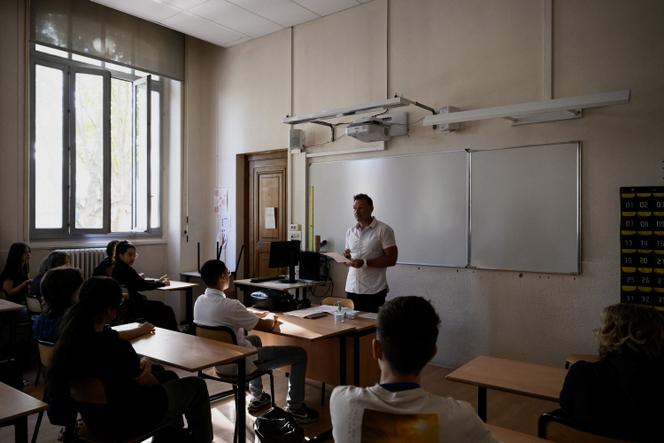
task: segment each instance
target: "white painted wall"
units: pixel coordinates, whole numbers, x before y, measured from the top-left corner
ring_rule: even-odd
[[[632,88],[632,100],[628,105],[592,110],[581,120],[517,127],[498,120],[468,124],[461,134],[443,135],[418,125],[411,127],[410,135],[388,142],[388,152],[373,155],[442,151],[464,148],[479,149],[578,140],[582,141],[582,275],[574,276],[400,266],[388,271],[391,295],[418,294],[431,298],[443,321],[435,362],[453,367],[481,353],[559,365],[568,353],[595,351],[592,329],[598,325],[601,308],[619,301],[618,187],[629,185],[663,185],[661,130],[664,113],[660,98],[664,97],[664,3],[652,0],[635,3],[616,0],[555,0],[553,14],[553,98]],[[217,182],[235,185],[238,153],[285,147],[287,127],[278,124],[289,108],[296,114],[361,103],[397,93],[436,107],[451,105],[469,109],[544,99],[542,29],[543,2],[528,0],[483,1],[479,0],[378,0],[292,29],[292,46],[286,31],[225,50],[212,48],[204,55],[215,63],[209,85],[215,88],[220,111],[217,122],[219,163]],[[306,214],[302,156],[293,162],[293,222],[304,224]],[[305,125],[307,144],[324,142],[329,136],[326,129]],[[336,293],[342,291],[346,269],[333,268]],[[309,151],[332,150],[355,142],[347,139]],[[247,106],[259,113],[261,128],[246,116]],[[409,107],[411,123],[427,113]],[[238,212],[233,226],[241,226],[243,213]],[[250,77],[257,72],[271,73],[267,76]],[[292,81],[292,103],[288,100]],[[291,54],[293,70],[289,78]]]

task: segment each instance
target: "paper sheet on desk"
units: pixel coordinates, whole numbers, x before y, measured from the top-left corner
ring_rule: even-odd
[[[332,314],[338,310],[338,306],[328,305],[321,305],[308,308],[287,312],[283,313],[290,315],[303,318],[307,316],[312,314],[323,313],[328,313]],[[341,311],[349,313],[355,313],[359,312],[351,309],[342,307]]]
[[[343,263],[350,264],[351,262],[350,260],[343,256],[343,255],[336,252],[329,252],[325,253],[322,253],[322,254],[331,258],[338,263]]]

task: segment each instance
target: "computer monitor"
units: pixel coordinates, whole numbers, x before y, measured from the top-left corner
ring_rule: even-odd
[[[310,280],[317,281],[321,280],[321,274],[320,269],[321,265],[320,258],[320,254],[316,252],[310,251],[302,251],[300,254],[299,278],[303,280]]]
[[[268,267],[273,268],[289,267],[289,277],[279,281],[285,283],[294,283],[298,280],[295,279],[295,266],[299,263],[300,247],[300,240],[294,240],[290,241],[279,241],[271,242],[270,246]]]

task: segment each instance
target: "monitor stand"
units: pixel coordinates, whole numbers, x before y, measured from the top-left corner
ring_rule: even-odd
[[[293,264],[289,265],[289,277],[286,279],[282,279],[278,280],[279,283],[290,284],[297,283],[298,281],[295,277],[295,266],[296,265]]]

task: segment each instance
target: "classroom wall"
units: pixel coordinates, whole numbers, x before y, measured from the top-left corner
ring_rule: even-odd
[[[408,136],[389,141],[386,151],[356,157],[453,150],[461,148],[482,149],[577,140],[582,141],[582,274],[572,276],[410,266],[397,266],[388,271],[391,295],[418,294],[430,298],[441,316],[442,324],[435,363],[454,367],[481,353],[560,366],[568,352],[589,353],[596,349],[593,335],[602,307],[619,301],[618,187],[629,185],[662,185],[664,176],[659,129],[664,118],[661,99],[664,95],[664,26],[664,3],[652,0],[635,3],[616,0],[553,0],[553,98],[631,88],[632,98],[630,104],[588,111],[583,119],[512,128],[507,121],[493,120],[469,124],[458,134],[444,135],[416,124]],[[397,93],[436,107],[452,105],[468,109],[539,100],[545,98],[542,37],[542,2],[527,0],[482,1],[478,0],[375,0],[367,4],[293,28],[291,45],[284,31],[229,49],[208,48],[202,56],[214,62],[208,84],[216,89],[218,105],[233,96],[233,103],[256,101],[256,88],[273,111],[259,114],[271,128],[260,134],[260,143],[255,143],[256,129],[233,107],[225,106],[217,121],[219,166],[215,180],[233,185],[237,168],[236,153],[283,148],[287,142],[285,125],[278,129],[284,108],[296,114],[360,103]],[[305,224],[302,155],[293,161],[293,222]],[[307,143],[325,141],[325,130],[307,125]],[[334,268],[335,293],[342,291],[346,269]],[[314,151],[331,150],[352,142],[346,138],[335,144],[310,149]],[[410,122],[420,119],[426,113],[410,107]],[[291,59],[293,67],[291,81],[281,80]],[[234,227],[243,224],[241,212],[235,214]],[[265,73],[244,82],[241,76]],[[279,84],[293,95],[291,103]]]
[[[23,225],[24,195],[20,190],[24,188],[24,162],[27,158],[22,148],[24,143],[24,65],[25,61],[22,43],[24,32],[24,0],[7,0],[0,3],[0,54],[2,58],[0,65],[0,133],[0,191],[0,208],[2,208],[2,221],[0,225],[0,263],[4,264],[6,254],[12,242],[25,239]]]

